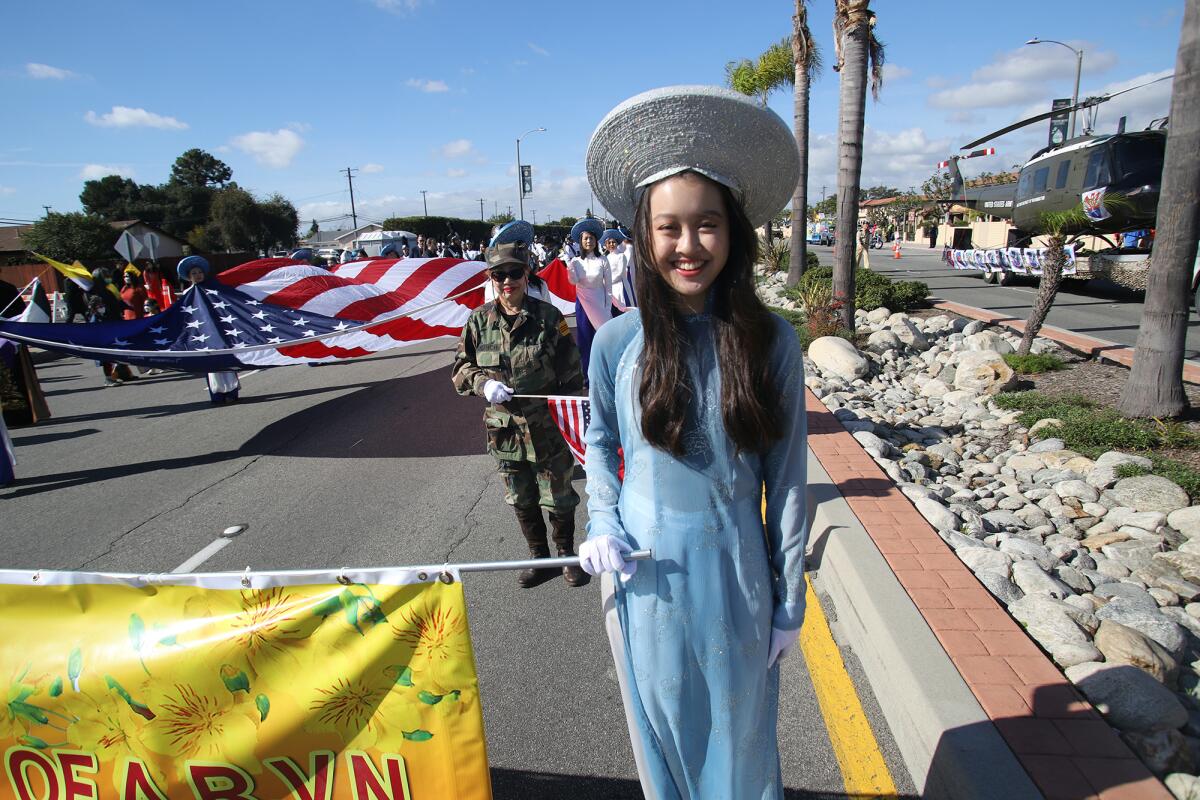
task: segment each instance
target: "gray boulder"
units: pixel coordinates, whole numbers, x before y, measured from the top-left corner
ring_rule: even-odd
[[[808,357],[823,374],[835,376],[850,381],[863,377],[870,372],[870,363],[850,342],[839,337],[827,336],[815,339],[809,344]]]
[[[1157,643],[1133,629],[1110,620],[1102,620],[1094,639],[1094,645],[1104,654],[1106,663],[1119,663],[1131,665],[1143,670],[1164,685],[1173,686],[1175,682],[1179,665],[1175,658]]]
[[[1184,537],[1189,539],[1200,536],[1200,506],[1191,506],[1175,510],[1168,515],[1167,524],[1174,529],[1180,532]]]
[[[1152,609],[1117,598],[1096,611],[1095,616],[1102,620],[1112,620],[1135,630],[1156,642],[1167,650],[1177,660],[1182,658],[1185,651],[1187,641],[1184,629],[1159,611],[1157,605]]]
[[[1062,599],[1073,594],[1071,588],[1061,581],[1049,574],[1034,561],[1017,561],[1011,566],[1012,580],[1027,595],[1039,595]]]
[[[1179,729],[1188,721],[1187,711],[1172,691],[1142,670],[1128,665],[1111,665],[1100,663],[1082,663],[1065,669],[1066,676],[1113,725],[1123,731],[1150,732]]]
[[[1000,354],[995,351],[979,351],[961,353],[955,374],[954,387],[958,389],[967,389],[987,395],[995,395],[1008,388],[1016,381],[1015,373],[1003,360]]]
[[[1187,493],[1180,487],[1168,479],[1155,475],[1142,475],[1119,480],[1110,491],[1121,504],[1132,508],[1137,511],[1157,511],[1167,514],[1187,507],[1189,502]]]

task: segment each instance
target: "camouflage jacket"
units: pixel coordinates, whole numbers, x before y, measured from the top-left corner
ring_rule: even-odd
[[[482,396],[486,380],[496,379],[511,387],[515,394],[557,395],[581,395],[584,383],[579,352],[562,315],[554,306],[527,296],[520,311],[510,326],[500,313],[495,302],[488,303],[473,312],[463,329],[453,365],[452,381],[458,394]],[[545,400],[515,398],[506,403],[486,406],[484,413],[488,450],[497,459],[541,463],[567,452],[561,433],[550,414]]]

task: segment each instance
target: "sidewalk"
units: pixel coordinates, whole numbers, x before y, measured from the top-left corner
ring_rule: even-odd
[[[917,611],[926,625],[887,653],[882,638],[894,638],[902,608],[876,608],[876,582],[862,580],[858,593],[850,592],[837,612],[865,634],[883,666],[883,678],[874,688],[887,715],[889,706],[906,717],[888,721],[907,754],[928,754],[928,760],[911,770],[920,791],[953,797],[956,778],[959,795],[970,786],[975,794],[991,775],[990,796],[1023,796],[1018,788],[1004,785],[1002,764],[970,763],[971,754],[986,752],[996,731],[1039,791],[1047,798],[1082,798],[1170,800],[1171,795],[990,594],[826,407],[810,391],[807,395],[809,447]],[[986,716],[981,723],[951,728],[950,718],[966,713],[960,707],[949,714],[923,707],[944,693],[946,681],[919,665],[921,638],[931,631]],[[829,560],[828,549],[846,537],[844,527],[831,526],[818,546],[817,561]],[[845,560],[849,572],[857,572],[865,558]],[[918,698],[905,688],[904,675],[912,675]],[[831,567],[831,579],[842,582],[862,576],[840,575]],[[870,619],[866,606],[881,617]]]

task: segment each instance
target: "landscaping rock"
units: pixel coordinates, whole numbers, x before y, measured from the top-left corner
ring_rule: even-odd
[[[924,498],[915,501],[916,508],[935,530],[953,531],[958,529],[961,522],[956,514],[936,501]]]
[[[1095,636],[1094,643],[1104,656],[1106,663],[1122,663],[1137,667],[1167,686],[1174,686],[1179,666],[1176,660],[1163,648],[1152,640],[1133,629],[1110,620],[1102,620]]]
[[[1195,763],[1189,750],[1186,739],[1181,733],[1175,730],[1165,730],[1152,733],[1125,732],[1122,737],[1154,775],[1162,776],[1169,772],[1194,771]]]
[[[1174,529],[1178,531],[1186,538],[1192,538],[1200,536],[1200,506],[1189,506],[1172,512],[1168,515],[1167,524]]]
[[[1180,728],[1188,721],[1187,711],[1171,690],[1167,688],[1141,669],[1124,664],[1082,663],[1065,669],[1066,676],[1113,725],[1123,731],[1147,733]]]
[[[870,370],[870,362],[848,341],[839,337],[828,336],[817,338],[810,343],[807,355],[822,373],[851,381],[866,376]]]
[[[1015,381],[1015,373],[1003,360],[1000,353],[994,351],[963,352],[958,362],[955,374],[954,385],[956,389],[967,389],[987,395],[994,395],[1009,388]]]
[[[1034,561],[1017,561],[1011,565],[1012,581],[1027,595],[1042,595],[1060,599],[1072,595],[1072,590],[1066,584],[1049,574]]]
[[[1119,502],[1138,511],[1156,511],[1168,514],[1174,511],[1188,507],[1188,495],[1183,489],[1168,479],[1155,475],[1142,475],[1119,480],[1110,491]]]

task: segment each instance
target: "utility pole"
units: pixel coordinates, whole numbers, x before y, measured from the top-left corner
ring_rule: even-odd
[[[480,201],[480,209],[481,221],[484,221],[485,217],[484,210],[484,199],[480,197],[479,203]]]
[[[532,221],[532,225],[536,225],[537,221],[536,216],[536,210],[532,209],[531,208]]]
[[[47,217],[50,212],[51,206],[47,205],[43,205],[43,207],[45,211],[45,214]]]
[[[427,200],[426,195],[428,190],[420,190],[423,200],[424,216],[428,217]]]
[[[357,229],[357,220],[354,197],[352,177],[354,172],[357,172],[357,169],[352,169],[348,167],[345,171],[349,185],[352,217],[352,229]]]

